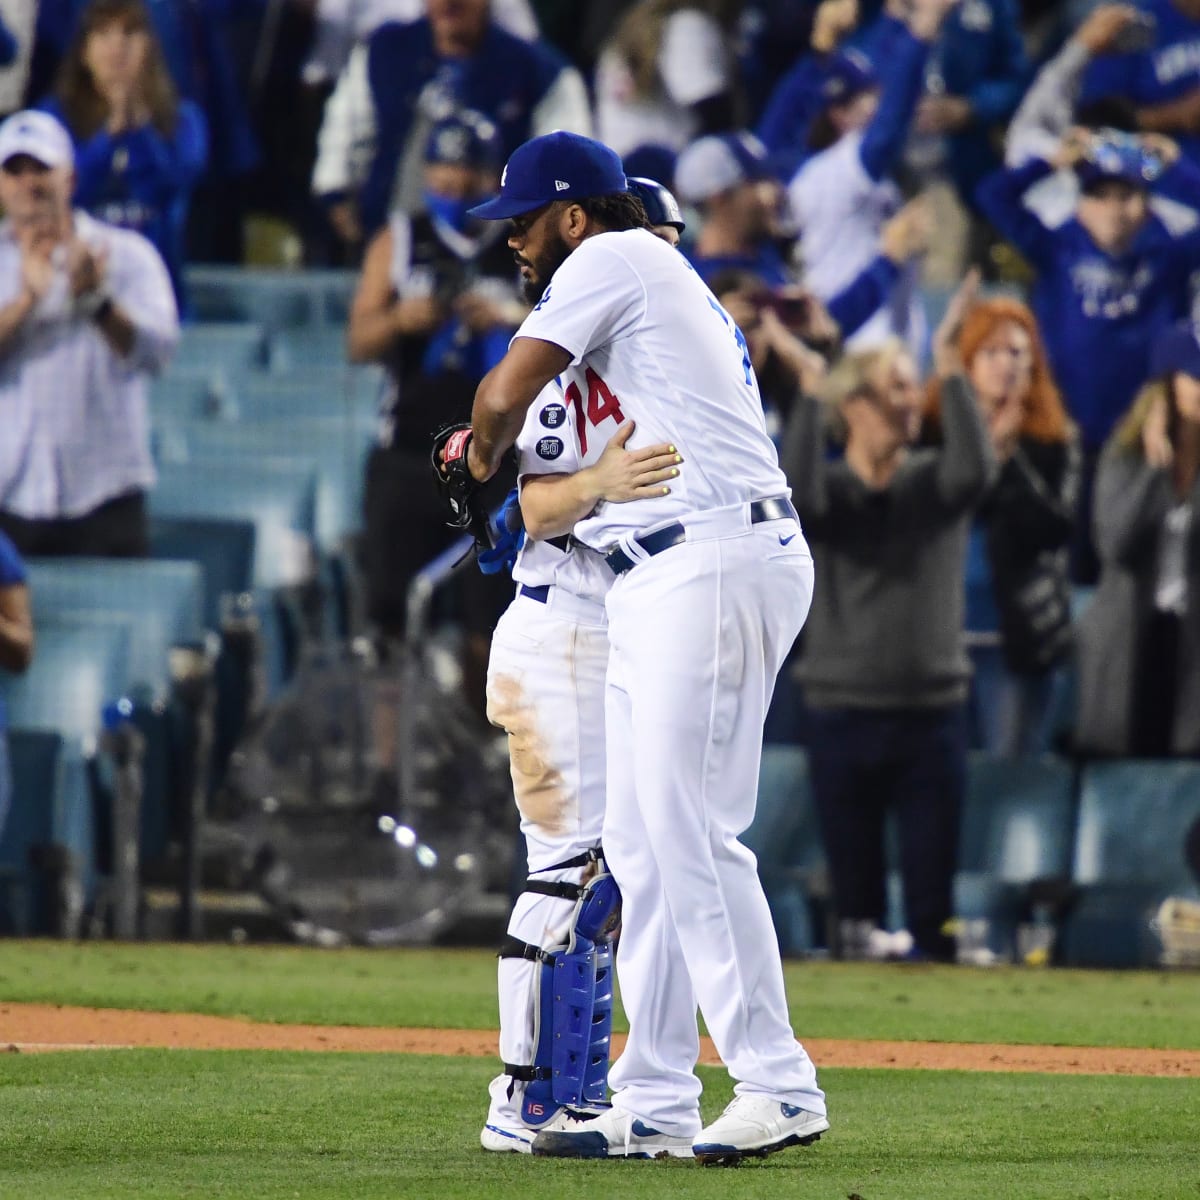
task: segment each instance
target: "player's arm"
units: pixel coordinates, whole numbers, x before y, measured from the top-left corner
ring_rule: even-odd
[[[472,436],[467,454],[467,464],[472,476],[479,482],[486,481],[495,473],[505,452],[516,440],[521,431],[527,411],[541,390],[569,366],[573,357],[568,351],[553,343],[525,336],[517,336],[504,357],[483,379],[476,391],[472,415]]]
[[[572,474],[529,475],[522,479],[520,505],[527,535],[534,540],[544,540],[570,532],[577,523],[590,515],[600,501],[619,503],[664,496],[670,493],[669,480],[678,476],[682,458],[674,445],[660,444],[631,451],[623,448],[635,428],[631,420],[619,428],[595,464]]]

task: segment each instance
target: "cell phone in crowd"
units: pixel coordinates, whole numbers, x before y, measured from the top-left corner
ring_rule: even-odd
[[[811,302],[809,296],[802,294],[798,295],[794,293],[767,291],[758,298],[759,307],[769,308],[776,312],[782,322],[791,329],[805,326],[811,314]]]
[[[1113,50],[1119,53],[1138,53],[1148,50],[1154,45],[1157,29],[1156,17],[1151,13],[1139,11],[1113,41]]]

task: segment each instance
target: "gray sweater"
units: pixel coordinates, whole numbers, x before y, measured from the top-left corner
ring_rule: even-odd
[[[969,383],[955,376],[942,387],[943,446],[912,450],[886,488],[869,488],[843,460],[827,462],[823,408],[818,400],[801,399],[789,423],[781,458],[815,563],[816,583],[799,672],[809,704],[817,708],[904,708],[946,706],[964,701],[971,670],[963,645],[965,549],[972,512],[994,479],[997,465]]]

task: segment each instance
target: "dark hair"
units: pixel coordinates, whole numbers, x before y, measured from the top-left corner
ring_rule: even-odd
[[[646,229],[650,227],[645,209],[640,199],[628,192],[601,195],[567,202],[579,205],[589,217],[603,226],[606,231],[617,232],[633,229]]]
[[[94,32],[116,22],[146,35],[148,45],[140,83],[143,98],[149,109],[151,124],[164,135],[171,135],[176,127],[178,116],[178,95],[166,65],[162,49],[143,0],[94,0],[81,15],[77,29],[60,66],[55,85],[55,92],[62,106],[64,118],[72,133],[81,138],[90,138],[102,127],[108,115],[107,103],[99,93],[84,58],[87,40]]]
[[[827,149],[839,140],[840,135],[832,119],[831,110],[832,106],[826,106],[814,119],[809,128],[806,141],[809,152],[815,154]]]
[[[1096,98],[1079,106],[1075,114],[1075,123],[1088,129],[1106,128],[1119,130],[1123,132],[1137,133],[1139,129],[1136,107],[1130,99],[1120,95],[1110,95]]]

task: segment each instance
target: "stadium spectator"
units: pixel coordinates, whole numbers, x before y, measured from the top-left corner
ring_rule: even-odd
[[[703,221],[688,256],[698,272],[709,283],[730,270],[758,278],[760,289],[776,291],[780,307],[798,313],[813,297],[795,290],[802,277],[780,249],[779,209],[780,189],[770,172],[765,149],[755,136],[742,132],[698,138],[681,154],[676,171],[676,185],[682,198],[698,207]],[[907,264],[927,248],[930,220],[922,202],[916,200],[896,214],[881,230],[876,253],[850,281],[828,300],[828,311],[836,323],[838,336],[849,337],[874,316],[887,297]]]
[[[842,51],[836,56],[823,91],[824,107],[811,125],[809,141],[813,154],[789,184],[789,203],[803,242],[806,278],[817,295],[827,302],[856,278],[875,257],[882,223],[900,207],[900,192],[889,176],[898,162],[923,85],[925,67],[932,42],[956,0],[914,0],[904,20],[884,17],[885,46],[881,50],[881,88],[877,86],[875,73],[861,56]],[[867,349],[898,335],[917,354],[924,352],[924,318],[914,272],[909,271],[893,286],[887,300],[846,344],[852,349]]]
[[[560,128],[587,133],[592,123],[586,88],[580,73],[545,42],[528,43],[503,29],[491,17],[489,0],[428,0],[428,16],[412,23],[384,25],[351,60],[325,111],[312,187],[329,209],[331,221],[346,243],[376,233],[393,207],[415,212],[420,196],[420,157],[431,124],[459,108],[481,112],[499,127],[503,157],[529,138]]]
[[[55,94],[43,106],[67,126],[75,142],[76,204],[106,223],[140,232],[153,244],[167,265],[179,306],[183,310],[184,241],[191,192],[207,160],[207,131],[203,115],[193,102],[178,99],[143,0],[96,0],[85,11],[60,69]]]
[[[1087,68],[1081,99],[1085,104],[1102,97],[1123,96],[1135,105],[1136,127],[1141,131],[1164,134],[1176,140],[1187,157],[1200,166],[1200,0],[1139,0],[1137,21],[1123,32],[1124,44],[1132,48],[1126,53],[1099,57]]]
[[[0,199],[7,217],[0,227],[0,408],[5,426],[0,442],[0,527],[25,555],[80,554],[122,556],[145,554],[147,541],[144,494],[155,478],[150,452],[145,377],[165,366],[178,340],[178,317],[168,274],[160,256],[141,235],[105,224],[72,207],[73,153],[70,135],[49,113],[23,110],[0,124]]]
[[[428,449],[431,432],[449,422],[468,419],[477,382],[501,357],[528,308],[521,302],[518,276],[502,223],[473,221],[466,211],[496,190],[502,156],[499,131],[488,118],[470,112],[452,115],[434,126],[425,149],[425,204],[422,212],[411,218],[397,210],[369,247],[351,313],[346,347],[352,361],[378,361],[388,368],[388,385],[383,399],[379,440],[367,467],[364,551],[370,617],[378,627],[393,635],[403,630],[407,589],[412,575],[454,539],[445,526],[435,491],[428,486]]]
[[[364,42],[383,24],[417,21],[426,14],[426,0],[314,0],[316,29],[312,48],[304,70],[305,82],[311,85],[329,84],[336,80],[345,68],[355,44]],[[537,19],[528,0],[493,0],[493,15],[497,24],[527,41],[534,41],[539,35]]]
[[[1200,336],[1193,325],[1183,323],[1160,334],[1153,348],[1152,379],[1105,449],[1097,475],[1094,525],[1102,572],[1096,594],[1079,623],[1079,705],[1075,748],[1089,754],[1159,757],[1200,755],[1200,523]]]
[[[662,146],[679,153],[696,136],[738,128],[737,71],[732,35],[741,7],[735,0],[640,0],[624,16],[598,58],[595,75],[597,136],[623,156],[647,146]]]
[[[957,348],[981,408],[1000,471],[980,507],[971,538],[967,571],[968,609],[988,630],[1000,630],[1003,666],[976,672],[974,683],[975,714],[984,749],[999,755],[1035,754],[1051,749],[1051,716],[1062,677],[1059,667],[1070,649],[1072,633],[1068,549],[1075,522],[1080,470],[1078,442],[1054,383],[1034,316],[1024,304],[1007,297],[980,301],[966,315]],[[936,408],[941,388],[930,389]]]
[[[884,824],[890,810],[898,816],[905,914],[917,954],[937,960],[952,958],[955,947],[942,928],[952,914],[952,888],[966,770],[965,705],[970,669],[962,644],[964,559],[970,515],[994,479],[996,465],[982,415],[956,351],[956,332],[970,293],[964,289],[953,301],[935,338],[935,368],[942,395],[942,447],[915,449],[922,418],[922,395],[914,359],[897,339],[869,352],[848,355],[833,369],[826,389],[846,433],[844,458],[826,462],[825,404],[809,396],[799,402],[789,424],[781,457],[822,584],[815,592],[799,670],[809,711],[809,753],[814,793],[829,861],[842,950],[847,957],[866,953],[886,914]]]
[[[913,126],[916,141],[910,147],[910,164],[922,174],[939,168],[950,178],[962,202],[973,211],[975,190],[982,179],[1001,164],[993,144],[1016,109],[1032,72],[1021,37],[1018,0],[962,0],[946,17],[925,65],[924,94],[919,101]],[[887,53],[887,21],[880,21],[864,32],[860,46],[880,68]]]
[[[1064,140],[1051,161],[1038,157],[1019,169],[999,171],[981,184],[978,204],[999,231],[1021,251],[1036,271],[1031,303],[1047,345],[1052,370],[1081,434],[1084,478],[1072,571],[1079,582],[1093,582],[1097,569],[1089,537],[1091,482],[1098,453],[1120,415],[1126,411],[1147,376],[1149,352],[1157,334],[1190,310],[1189,278],[1200,265],[1200,230],[1180,233],[1150,208],[1150,187],[1169,172],[1178,174],[1177,188],[1193,177],[1200,190],[1200,171],[1180,158],[1178,147],[1168,139],[1075,130]],[[1024,204],[1025,193],[1060,167],[1072,168],[1079,179],[1080,195],[1073,218],[1054,229]]]
[[[0,671],[22,674],[30,665],[34,648],[34,634],[25,569],[21,557],[10,539],[0,531]],[[12,785],[7,736],[7,716],[2,695],[0,695],[0,838],[2,838],[11,801]]]

